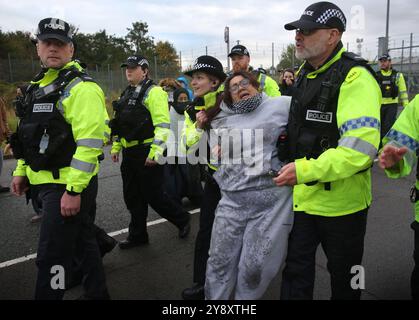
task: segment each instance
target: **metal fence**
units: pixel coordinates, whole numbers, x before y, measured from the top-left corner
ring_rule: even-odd
[[[32,57],[28,59],[12,59],[9,54],[9,59],[0,59],[0,81],[11,83],[28,82],[41,70],[39,60]],[[124,69],[122,69],[118,66],[110,66],[112,65],[100,66],[96,65],[87,68],[88,73],[94,78],[104,91],[106,95],[112,92],[121,92],[127,85]],[[157,63],[150,67],[150,76],[157,84],[161,79],[169,77],[174,78],[179,76],[179,74],[170,70],[171,69],[162,64]]]
[[[32,57],[28,59],[11,59],[9,55],[9,59],[0,59],[0,81],[11,83],[27,82],[31,80],[36,73],[40,70],[39,60]],[[88,68],[89,73],[98,83],[107,95],[113,92],[121,92],[127,85],[124,70],[116,66],[107,65],[101,66],[96,65]],[[419,93],[419,58],[415,57],[410,59],[402,59],[397,57],[393,59],[393,65],[396,70],[403,72],[408,88],[410,98]],[[180,75],[171,71],[162,64],[156,64],[150,68],[150,75],[157,83],[162,79],[168,77],[175,78]],[[278,81],[278,75],[274,75],[274,79]],[[376,70],[379,65],[375,65]]]

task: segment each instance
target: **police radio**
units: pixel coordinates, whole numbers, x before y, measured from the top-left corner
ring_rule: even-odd
[[[17,117],[21,119],[24,117],[25,113],[25,107],[26,105],[24,100],[25,100],[23,96],[17,96],[15,100],[13,100],[13,104],[15,109],[15,113]]]
[[[195,106],[204,105],[205,103],[204,99],[201,97],[196,97],[185,109],[185,110],[189,116],[192,121],[194,122],[196,121],[196,117],[197,111],[195,108]]]

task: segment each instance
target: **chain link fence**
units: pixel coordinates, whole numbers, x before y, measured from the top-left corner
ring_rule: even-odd
[[[0,59],[0,81],[11,83],[27,83],[41,70],[39,59],[32,57],[28,59],[14,59],[9,55],[8,59]],[[104,91],[107,96],[114,92],[121,92],[127,85],[124,69],[119,67],[118,65],[107,65],[103,66],[96,65],[87,67],[87,72],[91,75]],[[164,78],[177,78],[180,74],[174,71],[163,63],[156,62],[150,66],[150,77],[157,83]]]
[[[37,58],[31,57],[28,59],[12,59],[9,54],[8,59],[0,59],[0,81],[11,83],[20,83],[29,82],[36,73],[40,71],[40,64]],[[104,91],[107,97],[114,93],[120,93],[127,85],[124,69],[114,65],[106,65],[104,66],[94,65],[87,68],[90,75],[94,78]],[[408,88],[410,100],[419,92],[419,57],[407,58],[401,59],[396,56],[393,60],[393,65],[396,70],[403,72]],[[157,83],[164,78],[177,78],[180,74],[171,70],[172,69],[157,61],[151,61],[150,72],[150,77]],[[272,77],[279,82],[279,73]],[[374,67],[379,68],[376,64]]]

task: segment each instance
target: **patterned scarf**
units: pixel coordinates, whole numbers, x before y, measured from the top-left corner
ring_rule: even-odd
[[[256,94],[256,95],[244,100],[239,101],[228,106],[229,109],[235,113],[238,114],[246,113],[251,112],[258,108],[262,101],[262,95],[263,94],[260,93]]]

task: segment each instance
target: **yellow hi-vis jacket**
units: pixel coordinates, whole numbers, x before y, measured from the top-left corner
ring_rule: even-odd
[[[184,127],[182,131],[181,140],[181,150],[186,154],[194,153],[196,151],[200,141],[205,132],[205,130],[196,127],[196,122],[197,121],[193,122],[189,115],[185,110],[185,116]],[[215,106],[216,100],[218,94],[224,91],[224,85],[220,85],[220,86],[216,91],[208,93],[204,97],[204,106],[195,106],[196,111],[207,110]],[[209,163],[208,164],[209,167],[214,170],[217,170],[217,168]]]
[[[59,184],[66,184],[66,190],[81,193],[87,186],[91,178],[98,173],[99,167],[98,156],[102,154],[103,145],[109,138],[110,130],[107,124],[109,120],[105,105],[105,101],[103,92],[99,86],[93,82],[83,82],[79,78],[75,78],[65,89],[63,94],[57,103],[56,107],[60,109],[66,121],[71,125],[73,134],[77,147],[70,166],[59,170],[59,179],[54,179],[51,171],[42,170],[36,172],[26,165],[23,159],[19,159],[15,170],[13,176],[27,176],[31,185],[37,185],[50,183]],[[73,61],[66,64],[61,70],[49,69],[41,80],[32,83],[38,83],[40,87],[45,87],[52,83],[58,76],[60,71],[74,66],[80,70],[83,69],[77,62]]]
[[[383,139],[383,144],[389,144],[398,147],[407,147],[408,151],[404,156],[402,160],[392,168],[386,169],[385,171],[388,177],[393,178],[400,178],[409,175],[415,166],[417,161],[417,151],[419,148],[419,95],[416,96],[401,113],[399,117],[385,137]],[[419,202],[415,202],[415,220],[419,223]],[[419,189],[419,181],[416,179],[416,188]]]
[[[157,161],[163,154],[166,147],[166,143],[170,133],[170,116],[168,102],[168,95],[160,86],[153,86],[143,99],[145,106],[151,114],[153,126],[155,127],[154,132],[154,137],[140,142],[141,141],[136,140],[128,142],[123,138],[112,143],[111,154],[118,153],[120,152],[122,148],[127,148],[135,146],[139,144],[147,144],[151,143],[151,147],[147,158]]]
[[[260,83],[260,91],[261,91],[265,92],[268,96],[273,97],[281,96],[281,93],[278,85],[276,81],[270,77],[265,74],[261,73],[260,74],[258,78],[258,82]]]
[[[380,139],[380,129],[379,124],[381,100],[381,91],[376,80],[367,69],[357,66],[350,70],[340,88],[336,114],[337,122],[341,135],[337,148],[331,148],[322,153],[317,159],[310,159],[302,158],[295,161],[297,180],[297,184],[294,188],[294,211],[303,211],[309,214],[331,217],[336,216],[341,216],[357,212],[370,206],[372,200],[370,168],[376,155]],[[307,74],[306,78],[315,79],[317,75],[325,71],[336,61],[340,58],[345,49],[343,47],[331,60],[317,70]],[[331,190],[325,190],[324,182],[330,182]],[[309,186],[305,184],[314,181],[319,181],[315,185]]]
[[[398,72],[396,78],[396,85],[399,89],[399,93],[398,97],[394,98],[382,98],[382,103],[383,105],[390,104],[395,104],[395,103],[399,104],[399,101],[403,107],[406,107],[409,102],[408,99],[408,95],[407,88],[403,74],[400,72]],[[391,69],[387,71],[381,70],[382,75],[385,76],[391,76],[392,72],[392,69]]]

